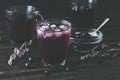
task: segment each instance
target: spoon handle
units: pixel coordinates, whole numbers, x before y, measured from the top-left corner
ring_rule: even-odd
[[[96,32],[105,24],[110,20],[110,18],[106,18],[102,24],[97,28],[95,32]]]

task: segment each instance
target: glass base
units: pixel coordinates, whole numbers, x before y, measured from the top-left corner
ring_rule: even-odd
[[[49,67],[61,67],[65,65],[66,61],[66,59],[64,60],[60,63],[55,64],[51,64],[46,62],[42,59],[41,60],[44,66]]]

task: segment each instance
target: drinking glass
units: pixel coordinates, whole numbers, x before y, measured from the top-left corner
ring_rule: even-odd
[[[37,22],[36,27],[36,29],[38,41],[40,52],[40,54],[41,60],[44,66],[48,66],[52,67],[57,66],[64,66],[66,61],[66,56],[68,52],[68,50],[69,42],[71,34],[71,23],[65,20],[56,20],[52,19],[54,20],[44,20]]]
[[[11,6],[5,9],[5,13],[7,24],[9,34],[11,42],[15,45],[17,44],[21,44],[25,42],[26,41],[30,41],[32,38],[32,34],[33,34],[35,29],[36,15],[34,13],[36,10],[36,8],[30,5],[13,5],[15,6]]]
[[[71,20],[73,27],[85,28],[89,28],[93,27],[95,20],[96,6],[97,1],[95,0],[71,0]]]

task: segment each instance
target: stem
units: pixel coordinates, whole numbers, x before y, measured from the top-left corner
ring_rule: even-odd
[[[40,11],[35,11],[34,13],[40,17],[41,17],[42,21],[44,18],[39,12]]]
[[[26,40],[21,46],[19,49],[20,50],[25,46],[26,42]]]

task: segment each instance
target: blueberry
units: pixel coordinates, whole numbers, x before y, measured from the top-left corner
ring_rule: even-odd
[[[45,69],[44,74],[49,75],[50,75],[50,71],[48,70],[46,70]]]
[[[85,38],[87,39],[91,38],[91,36],[88,32],[86,33],[85,34]]]
[[[80,39],[81,38],[81,34],[83,33],[79,32],[76,32],[74,35],[76,39]]]
[[[81,37],[79,36],[81,35],[77,34],[76,33],[75,38],[79,39]]]
[[[87,36],[86,33],[82,32],[79,36],[79,39],[86,39]]]
[[[66,67],[65,71],[67,71],[67,72],[71,70],[67,67]]]
[[[48,72],[46,69],[44,73],[47,74]]]
[[[29,69],[30,67],[31,69],[31,63],[27,63],[29,62],[25,63],[25,68]]]
[[[32,58],[30,56],[28,59],[28,62],[32,63],[30,62],[32,62]]]

